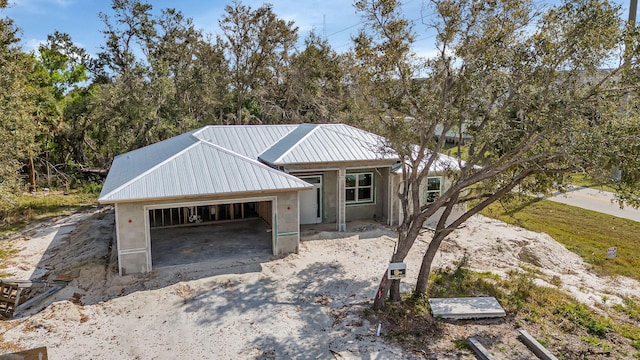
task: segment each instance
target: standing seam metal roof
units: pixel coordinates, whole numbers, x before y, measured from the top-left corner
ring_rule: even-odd
[[[319,125],[303,124],[270,148],[260,155],[259,159],[270,164],[279,165],[311,163],[342,162],[350,162],[380,160],[392,160],[398,158],[386,155],[379,150],[384,147],[384,139],[377,135],[343,124],[327,124]]]
[[[171,198],[190,196],[303,189],[310,188],[311,185],[295,177],[212,143],[194,138],[191,133],[186,134],[121,155],[115,158],[99,199],[100,202],[114,202],[149,199]],[[172,152],[171,156],[165,157],[162,162],[157,160]]]
[[[117,156],[112,165],[99,198],[99,202],[109,202],[248,192],[306,189],[312,185],[262,163],[256,159],[275,165],[307,163],[348,162],[395,159],[394,157],[382,155],[378,149],[383,145],[383,138],[365,131],[344,124],[302,124],[298,125],[252,125],[208,126]]]

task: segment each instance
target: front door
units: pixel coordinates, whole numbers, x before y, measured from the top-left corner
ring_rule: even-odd
[[[322,222],[322,176],[313,176],[311,177],[301,177],[301,179],[315,186],[312,189],[306,190],[300,192],[300,224],[314,224]]]

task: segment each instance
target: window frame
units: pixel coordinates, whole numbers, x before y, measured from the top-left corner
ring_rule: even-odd
[[[444,177],[442,176],[428,176],[425,180],[425,185],[423,191],[422,199],[424,204],[429,204],[434,203],[437,198],[441,196],[443,192],[444,182]],[[429,190],[429,180],[432,179],[438,179],[439,183],[439,189],[437,190]],[[430,196],[428,195],[432,193],[436,193],[438,195],[431,201],[429,201]]]
[[[345,177],[345,203],[348,205],[353,205],[370,204],[375,203],[375,175],[373,171],[369,172],[346,173]],[[360,175],[370,175],[371,179],[371,184],[366,186],[362,186],[359,184],[359,180]],[[363,200],[359,199],[359,189],[365,189],[369,188],[371,192],[371,197]],[[355,186],[351,187],[347,185],[346,176],[355,176]],[[355,200],[347,200],[347,190],[354,189]]]

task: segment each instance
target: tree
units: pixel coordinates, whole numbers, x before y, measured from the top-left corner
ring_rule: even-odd
[[[192,129],[199,125],[215,122],[218,109],[224,106],[224,97],[215,96],[226,92],[226,75],[227,65],[219,43],[209,43],[190,20],[174,9],[165,9],[157,16],[150,4],[134,0],[113,0],[113,17],[101,13],[105,26],[104,33],[106,42],[100,55],[100,66],[94,69],[101,82],[96,85],[95,98],[91,105],[92,128],[89,144],[94,150],[96,166],[106,168],[116,154],[153,143]]]
[[[309,122],[315,123],[340,121],[343,116],[346,87],[344,81],[345,73],[344,59],[332,49],[327,40],[320,37],[313,32],[305,39],[305,46],[302,51],[293,53],[288,66],[284,67],[282,76],[272,77],[271,83],[260,92],[261,105],[265,119],[272,123],[286,122],[295,123]]]
[[[16,193],[21,189],[22,183],[20,172],[25,160],[32,159],[37,151],[36,136],[39,132],[39,128],[33,117],[37,110],[37,102],[33,95],[33,84],[32,77],[36,61],[31,55],[25,53],[16,45],[19,40],[17,36],[18,29],[10,18],[1,18],[0,23],[0,75],[0,127],[0,210],[12,202]],[[4,9],[8,3],[4,0],[0,0],[0,10]]]
[[[44,110],[40,122],[43,127],[43,132],[38,139],[40,146],[41,156],[40,161],[46,169],[47,181],[51,181],[51,168],[55,169],[55,174],[61,174],[65,167],[74,162],[83,163],[85,156],[82,126],[67,108],[81,93],[88,97],[87,87],[89,56],[84,49],[76,45],[68,34],[57,31],[48,36],[47,42],[39,46],[38,53],[40,66],[39,70],[40,92],[39,98],[41,106]]]
[[[566,173],[598,171],[622,158],[611,149],[592,145],[602,143],[621,144],[615,136],[624,132],[620,124],[637,129],[638,117],[621,119],[628,114],[620,111],[620,100],[626,93],[619,86],[625,66],[636,66],[635,62],[623,66],[621,48],[625,38],[625,25],[620,18],[620,8],[602,0],[567,1],[544,11],[537,9],[531,1],[491,0],[433,0],[435,16],[430,26],[436,33],[437,56],[422,60],[412,52],[417,38],[413,23],[402,16],[397,0],[362,0],[355,4],[366,20],[366,29],[355,38],[355,77],[368,126],[388,139],[386,146],[401,157],[403,179],[398,191],[403,217],[398,229],[398,242],[391,261],[398,262],[404,259],[422,230],[423,223],[442,208],[442,212],[422,262],[415,289],[416,295],[425,295],[432,262],[442,242],[456,227],[495,201],[518,194],[535,194],[563,187]],[[465,145],[468,149],[468,158],[455,164],[443,162],[440,153],[445,147],[448,130],[457,130],[470,136]],[[433,166],[439,166],[450,180],[449,188],[431,202],[424,201],[421,187]],[[399,281],[388,281],[383,277],[374,305],[375,310],[382,308],[390,290],[392,300],[400,300]],[[467,209],[454,216],[455,206],[465,205]],[[638,184],[638,179],[628,175],[627,185]],[[637,137],[628,141],[627,146],[639,146]],[[627,169],[638,168],[638,162],[626,165]],[[614,69],[600,70],[613,64]]]
[[[254,116],[259,115],[259,110],[256,106],[255,91],[266,84],[274,81],[279,82],[283,80],[282,69],[288,62],[289,54],[297,39],[297,29],[292,22],[288,22],[278,18],[272,9],[272,5],[265,4],[255,10],[236,1],[232,4],[225,7],[226,13],[219,23],[222,33],[220,40],[224,45],[228,57],[230,69],[230,85],[234,103],[235,113],[232,120],[236,125],[248,122],[250,118],[246,113]]]

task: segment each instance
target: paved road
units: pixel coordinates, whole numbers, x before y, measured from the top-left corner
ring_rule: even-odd
[[[609,192],[582,187],[577,187],[567,193],[555,195],[546,199],[557,202],[595,211],[623,218],[634,220],[640,222],[640,210],[635,208],[627,207],[621,209],[617,203],[613,202],[614,194]]]

